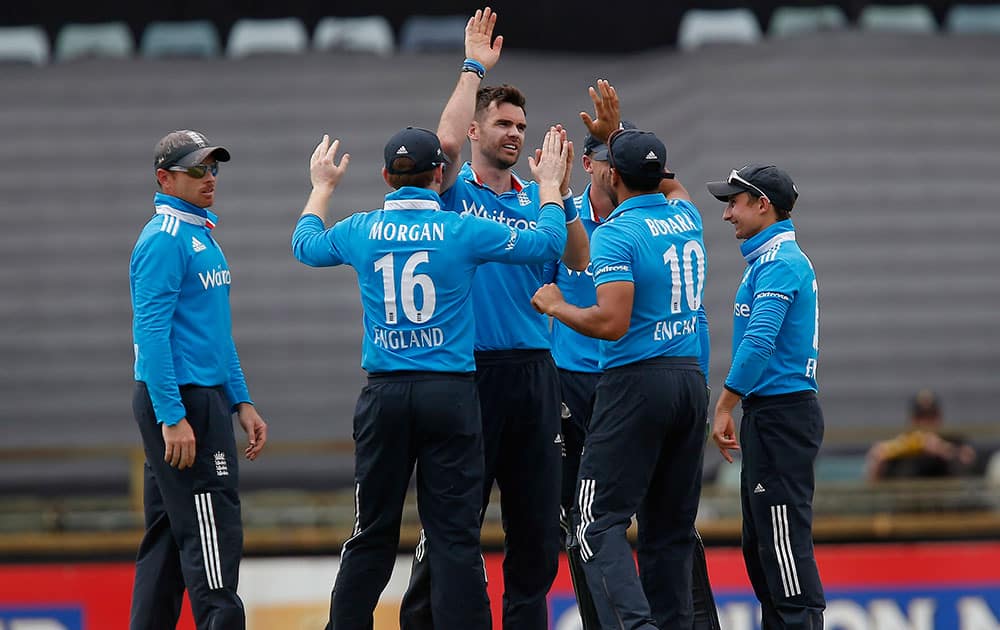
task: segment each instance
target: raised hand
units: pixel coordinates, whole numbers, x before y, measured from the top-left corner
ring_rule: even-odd
[[[533,177],[538,183],[540,187],[555,186],[560,186],[565,176],[568,165],[568,152],[572,150],[571,143],[567,141],[565,130],[552,126],[544,137],[541,149],[536,150],[536,156],[529,156],[528,161]]]
[[[313,188],[327,188],[333,190],[347,171],[350,159],[350,155],[346,153],[341,157],[340,164],[336,163],[336,155],[339,148],[339,139],[335,140],[331,145],[329,135],[324,134],[322,141],[318,144],[310,159],[310,177]]]
[[[595,108],[595,119],[585,112],[580,112],[580,116],[592,136],[605,144],[609,137],[620,125],[620,109],[618,96],[614,87],[609,84],[607,80],[599,79],[596,87],[589,87],[588,91]]]
[[[503,36],[499,35],[494,39],[493,32],[498,14],[493,12],[489,6],[481,10],[477,10],[474,16],[470,18],[467,24],[465,34],[465,53],[467,58],[473,59],[482,63],[486,70],[490,70],[498,61],[503,43]]]

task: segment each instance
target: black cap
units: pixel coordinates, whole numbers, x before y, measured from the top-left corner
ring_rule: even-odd
[[[386,144],[384,151],[385,167],[390,174],[414,174],[428,171],[442,164],[451,163],[442,151],[439,140],[436,134],[426,129],[412,127],[408,127],[393,135]]]
[[[607,146],[588,133],[584,139],[583,154],[589,156],[591,160],[603,161],[607,161]],[[619,129],[637,129],[636,125],[630,121],[622,120],[619,125]]]
[[[931,389],[920,389],[914,396],[911,401],[910,408],[910,413],[913,418],[924,419],[932,419],[940,416],[940,404],[937,396]]]
[[[158,142],[154,151],[154,169],[168,169],[172,166],[190,167],[201,163],[210,155],[220,162],[226,162],[230,160],[230,153],[226,148],[212,145],[204,135],[199,132],[190,130],[180,130],[169,133]]]
[[[790,176],[783,170],[776,166],[757,163],[749,163],[738,170],[734,170],[726,180],[715,182],[708,182],[707,187],[710,193],[721,201],[728,202],[729,197],[740,192],[749,192],[757,196],[766,196],[776,208],[790,212],[793,208],[798,196],[798,192]]]
[[[614,131],[609,139],[609,160],[612,167],[619,173],[633,177],[651,180],[672,179],[674,174],[666,170],[666,147],[652,132],[640,131],[636,129]]]

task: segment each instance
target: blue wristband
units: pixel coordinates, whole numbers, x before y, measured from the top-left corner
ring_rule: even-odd
[[[480,79],[484,78],[486,70],[485,66],[477,60],[468,57],[463,63],[462,68],[462,72],[475,72]]]
[[[566,222],[568,224],[572,223],[577,220],[580,216],[579,210],[578,210],[574,201],[572,190],[570,189],[567,195],[562,199]]]

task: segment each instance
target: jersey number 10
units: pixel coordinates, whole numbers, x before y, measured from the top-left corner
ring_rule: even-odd
[[[682,272],[685,297],[690,311],[697,311],[701,305],[701,298],[704,287],[705,277],[705,253],[701,244],[696,240],[689,240],[684,244],[682,253],[679,258],[676,244],[672,245],[663,255],[664,264],[669,268],[671,275],[671,293],[670,310],[673,315],[681,312]]]

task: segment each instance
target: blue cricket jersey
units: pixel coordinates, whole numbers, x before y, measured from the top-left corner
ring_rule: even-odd
[[[541,264],[559,255],[565,245],[566,231],[563,208],[551,203],[540,209],[530,226],[492,221],[451,212],[441,212],[442,200],[436,192],[424,188],[404,187],[386,196],[384,208],[350,216],[325,231],[321,219],[313,214],[301,217],[292,236],[292,249],[297,259],[310,266],[350,265],[357,273],[364,313],[364,336],[362,348],[362,367],[370,373],[410,370],[454,372],[474,372],[474,334],[480,323],[469,298],[477,268],[488,261]]]
[[[684,200],[669,200],[660,192],[633,197],[620,204],[604,223],[594,230],[591,245],[591,264],[596,285],[618,281],[633,282],[635,291],[629,329],[619,341],[600,341],[600,368],[606,369],[661,356],[686,356],[700,358],[704,370],[707,363],[707,348],[700,337],[705,322],[702,301],[707,265],[700,214],[691,202]]]
[[[172,426],[186,416],[179,390],[180,385],[223,386],[230,405],[251,401],[232,336],[229,298],[231,274],[223,252],[210,232],[218,219],[214,214],[170,195],[158,193],[154,196],[155,214],[141,232],[133,250],[130,263],[130,284],[133,313],[134,379],[146,383],[157,420]]]
[[[582,372],[597,373],[601,371],[599,364],[599,340],[580,334],[553,317],[551,332],[551,351],[555,364],[561,369]],[[583,308],[596,305],[596,288],[594,284],[592,269],[590,265],[582,272],[570,269],[559,260],[550,261],[546,266],[545,282],[556,282],[568,303]],[[599,218],[593,215],[589,199],[590,187],[589,183],[582,195],[574,198],[574,203],[579,212],[581,222],[589,238],[600,223]]]
[[[769,226],[743,243],[740,249],[748,264],[736,294],[734,306],[733,363],[725,383],[727,388],[741,395],[775,395],[809,390],[817,391],[818,328],[819,324],[818,288],[812,264],[796,243],[792,220],[784,220]]]
[[[544,261],[538,261],[534,264],[516,266],[500,263],[485,264],[478,270],[476,283],[472,290],[473,315],[476,323],[475,338],[475,350],[546,349],[550,348],[547,317],[535,311],[530,302],[535,292],[545,281]],[[462,167],[453,186],[442,194],[444,209],[493,221],[506,226],[521,229],[531,229],[536,226],[539,216],[539,189],[537,183],[524,181],[512,174],[513,189],[499,195],[482,183],[467,161]],[[549,258],[556,260],[563,254],[561,250]]]

